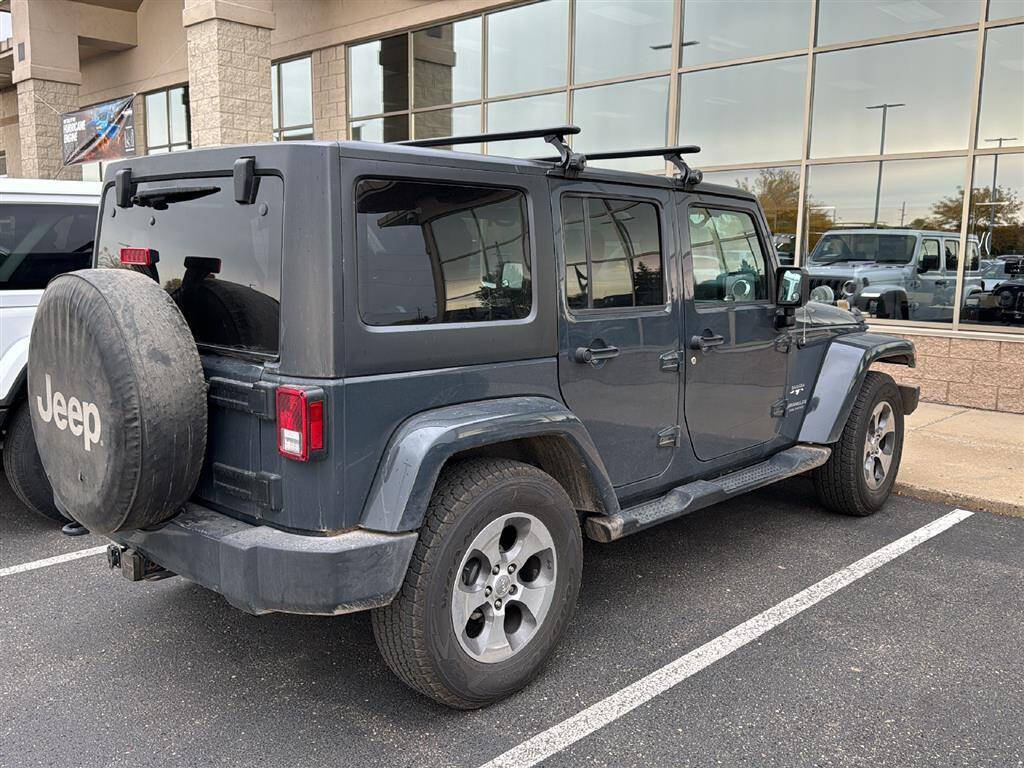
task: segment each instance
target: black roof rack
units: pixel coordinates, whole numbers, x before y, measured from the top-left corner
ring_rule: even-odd
[[[581,130],[578,126],[568,125],[546,128],[408,140],[396,142],[401,145],[423,147],[437,147],[470,144],[484,142],[496,142],[535,138],[542,138],[559,152],[559,158],[536,158],[541,161],[555,162],[566,176],[575,177],[585,168],[587,160],[599,160],[660,156],[680,169],[680,183],[687,185],[699,183],[703,177],[703,172],[692,168],[682,159],[682,155],[698,153],[701,147],[695,145],[602,152],[586,155],[572,151],[565,141],[566,136],[579,134]]]

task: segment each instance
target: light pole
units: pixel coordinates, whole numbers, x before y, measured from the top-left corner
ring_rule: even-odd
[[[987,247],[988,255],[991,256],[993,232],[994,228],[994,219],[996,212],[996,190],[998,159],[1000,155],[996,154],[993,157],[993,171],[992,184],[990,192],[990,215],[988,229]],[[1016,141],[1018,137],[998,137],[983,140],[988,143],[998,142],[998,148],[1002,147],[1004,141]]]
[[[905,103],[882,103],[882,104],[866,106],[866,109],[882,109],[881,134],[879,156],[884,155],[884,148],[887,117],[888,109],[906,106]],[[877,226],[878,220],[880,200],[880,194],[882,175],[882,160],[879,161],[873,221],[873,226]]]

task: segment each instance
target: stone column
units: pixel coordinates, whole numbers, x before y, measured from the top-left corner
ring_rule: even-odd
[[[66,179],[82,179],[81,166],[75,165],[63,169],[63,138],[60,114],[76,110],[79,106],[79,85],[37,78],[30,78],[17,82],[17,92],[21,159],[21,175],[26,178],[52,179],[57,178]]]
[[[207,0],[185,0],[183,23],[186,29],[192,147],[198,147],[263,142],[272,140],[270,30],[275,24],[270,0],[238,0],[232,3],[214,3]]]
[[[314,137],[317,140],[341,141],[347,139],[346,111],[345,48],[342,44],[314,51],[311,56],[313,87],[313,115]]]

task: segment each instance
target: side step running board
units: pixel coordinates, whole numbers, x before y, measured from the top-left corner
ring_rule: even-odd
[[[801,445],[787,449],[760,463],[710,480],[698,480],[676,488],[659,498],[625,509],[614,515],[594,516],[587,518],[585,528],[588,538],[601,542],[610,542],[665,521],[684,515],[730,498],[804,472],[824,464],[832,453],[829,447]]]

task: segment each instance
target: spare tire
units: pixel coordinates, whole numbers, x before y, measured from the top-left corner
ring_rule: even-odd
[[[129,270],[93,269],[63,274],[49,283],[37,309],[30,342],[28,384],[32,421],[39,453],[59,508],[91,531],[106,534],[119,530],[152,526],[173,516],[194,490],[204,460],[207,429],[206,385],[196,345],[180,312],[168,294],[150,278]]]

